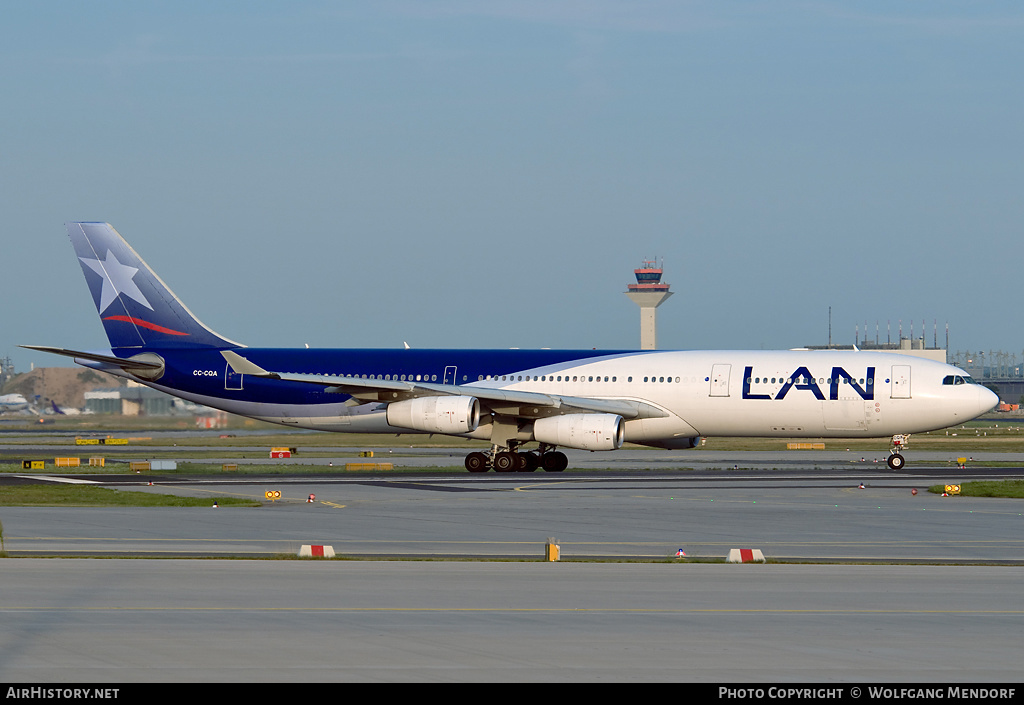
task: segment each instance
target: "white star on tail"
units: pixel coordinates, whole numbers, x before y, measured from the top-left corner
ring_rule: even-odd
[[[101,315],[120,294],[124,294],[153,311],[152,307],[134,282],[133,277],[139,270],[137,268],[121,264],[109,249],[105,261],[94,259],[79,258],[81,262],[99,274],[103,279],[99,308]]]

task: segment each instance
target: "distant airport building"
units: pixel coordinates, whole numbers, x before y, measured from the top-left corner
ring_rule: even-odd
[[[916,341],[905,339],[898,343],[877,345],[870,342],[865,342],[855,346],[848,344],[819,345],[805,346],[810,350],[853,350],[854,348],[867,351],[884,352],[889,352],[934,360],[946,363],[947,351],[942,348],[927,348],[923,346],[915,346]]]
[[[657,338],[656,309],[672,295],[667,284],[662,283],[663,269],[654,261],[644,261],[641,267],[634,270],[636,283],[628,285],[626,295],[640,307],[640,349],[645,350],[657,350]]]
[[[86,412],[100,414],[118,414],[132,416],[138,415],[151,416],[165,416],[179,414],[189,411],[186,403],[160,391],[130,381],[127,386],[92,390],[85,393]]]
[[[865,321],[862,334],[859,324],[855,328],[855,341],[854,346],[846,345],[832,345],[831,340],[831,322],[829,328],[829,346],[808,346],[808,349],[851,349],[855,346],[858,349],[882,352],[889,352],[924,358],[946,363],[949,333],[947,323],[946,330],[946,347],[938,347],[937,342],[937,322],[935,326],[933,337],[933,346],[927,347],[925,336],[925,322],[922,320],[920,337],[915,337],[912,323],[909,337],[904,336],[902,319],[896,332],[896,342],[892,340],[892,323],[887,321],[886,341],[882,342],[880,336],[880,325],[876,322],[874,339],[868,338],[868,325]]]
[[[920,338],[916,339],[904,338],[895,343],[884,343],[878,344],[871,341],[862,341],[858,348],[864,350],[891,352],[930,359],[945,363],[947,359],[947,352],[945,348],[925,347],[925,340]]]

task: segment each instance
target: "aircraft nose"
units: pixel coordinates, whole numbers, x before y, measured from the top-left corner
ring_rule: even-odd
[[[979,416],[986,413],[994,408],[999,404],[1000,400],[998,396],[988,388],[979,386],[979,405],[978,414]]]

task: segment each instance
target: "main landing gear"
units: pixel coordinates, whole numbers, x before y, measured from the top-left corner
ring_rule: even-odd
[[[909,434],[905,435],[894,435],[891,440],[890,455],[887,460],[887,464],[890,469],[896,471],[901,470],[905,464],[905,460],[900,451],[906,447],[909,438]]]
[[[486,472],[493,467],[496,472],[531,472],[541,469],[547,472],[561,472],[567,468],[568,460],[565,454],[542,444],[538,451],[519,452],[517,444],[504,450],[496,446],[488,453],[482,452],[473,452],[465,457],[465,467],[470,472]]]

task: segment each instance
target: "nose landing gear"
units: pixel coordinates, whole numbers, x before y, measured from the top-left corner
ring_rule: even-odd
[[[909,434],[904,435],[894,435],[891,440],[890,455],[887,460],[887,464],[890,469],[895,471],[903,468],[905,464],[905,460],[901,452],[906,446],[909,438]]]

